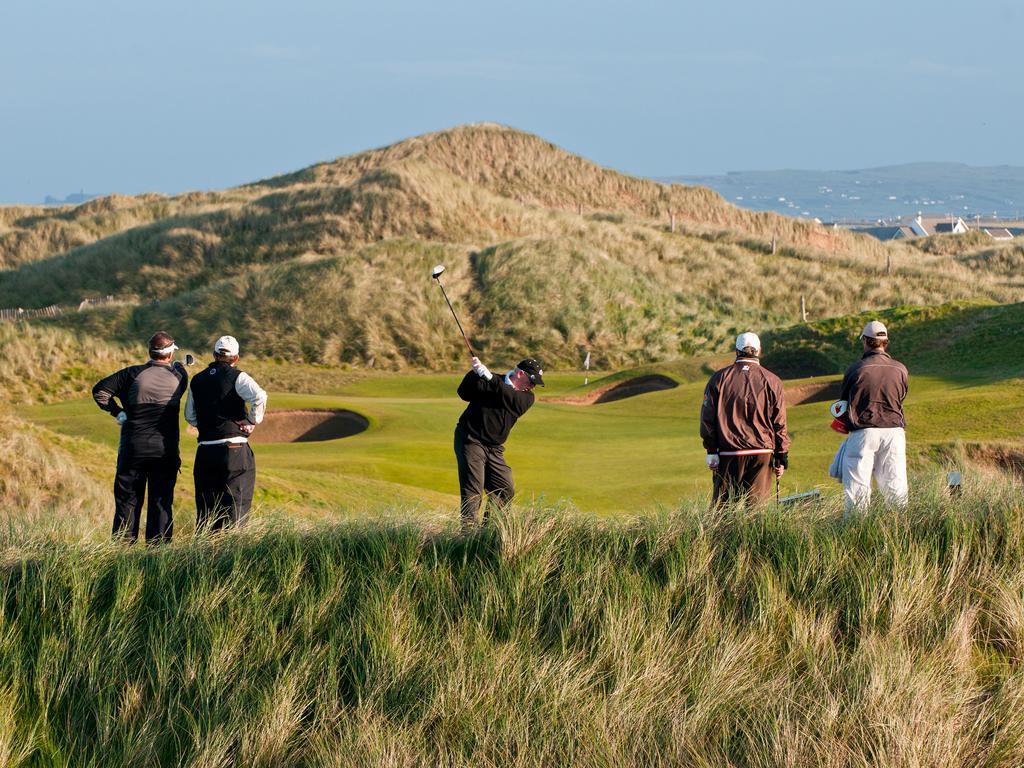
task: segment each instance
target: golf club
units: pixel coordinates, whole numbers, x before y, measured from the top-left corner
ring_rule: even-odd
[[[432,270],[431,274],[432,278],[436,280],[453,315],[461,333],[471,357],[476,357],[475,353],[462,326],[442,284],[440,280],[440,276],[445,270],[444,265],[436,265]]]
[[[185,354],[185,366],[192,366],[195,362],[195,357],[191,354]]]

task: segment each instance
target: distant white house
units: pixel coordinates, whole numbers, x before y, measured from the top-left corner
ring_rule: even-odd
[[[969,228],[962,218],[950,216],[944,217],[924,217],[920,212],[910,223],[910,227],[916,236],[930,236],[936,234],[964,234],[968,232]]]
[[[951,215],[926,217],[919,213],[916,217],[889,222],[880,221],[872,225],[840,225],[833,223],[822,225],[828,227],[842,226],[855,232],[868,235],[884,242],[945,234],[964,234],[972,230],[961,217]],[[1024,237],[1024,228],[994,226],[976,226],[977,230],[986,234],[994,240],[1012,240],[1017,237]]]

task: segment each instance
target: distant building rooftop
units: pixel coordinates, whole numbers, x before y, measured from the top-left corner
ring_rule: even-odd
[[[908,226],[878,226],[874,227],[853,227],[851,231],[872,236],[881,241],[889,241],[898,240],[915,237],[915,232]]]
[[[981,230],[995,240],[1012,240],[1015,236],[1013,232],[1006,228],[985,228]]]

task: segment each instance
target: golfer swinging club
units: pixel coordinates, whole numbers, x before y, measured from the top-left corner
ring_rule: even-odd
[[[534,386],[543,384],[541,363],[531,358],[525,359],[503,376],[495,376],[474,355],[471,368],[458,387],[458,396],[469,404],[460,418],[453,437],[458,469],[461,503],[461,521],[464,529],[475,526],[484,491],[502,507],[510,503],[515,494],[512,473],[504,458],[504,444],[514,424],[535,403]],[[489,514],[485,508],[484,523]]]
[[[713,504],[717,506],[742,499],[751,504],[763,503],[770,499],[772,477],[780,478],[789,467],[788,452],[790,446],[783,386],[778,376],[760,365],[761,342],[755,333],[742,333],[736,338],[736,363],[714,373],[706,387],[701,413],[700,434],[707,453],[707,466],[714,473]]]

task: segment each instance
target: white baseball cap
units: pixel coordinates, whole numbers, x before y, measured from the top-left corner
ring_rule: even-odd
[[[740,334],[739,334],[736,340],[736,348],[738,352],[748,347],[761,351],[761,343],[759,337],[755,334],[751,332],[745,332]]]
[[[877,339],[888,339],[887,327],[881,322],[876,320],[872,320],[866,324],[861,335],[862,338]]]
[[[214,354],[223,353],[234,356],[239,355],[239,342],[232,336],[226,335],[219,338],[215,343],[213,348]]]

